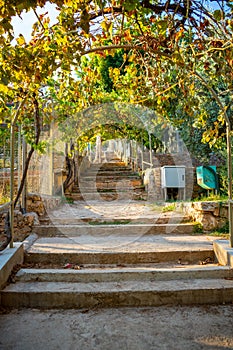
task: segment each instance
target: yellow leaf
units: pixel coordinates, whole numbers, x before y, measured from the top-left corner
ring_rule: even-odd
[[[73,4],[73,0],[65,0],[64,3],[64,5],[68,6],[72,6]]]
[[[7,86],[3,84],[0,84],[0,92],[2,92],[6,94],[10,91],[9,90]]]
[[[181,28],[179,32],[178,31],[175,36],[175,40],[177,43],[182,36],[183,36],[184,28]]]
[[[130,62],[134,62],[134,61],[136,57],[136,55],[134,53],[130,55],[128,61]]]
[[[18,44],[18,45],[22,46],[26,44],[24,43],[26,43],[23,35],[21,33],[18,38],[16,40]]]
[[[124,33],[124,37],[126,40],[127,41],[131,41],[132,39],[132,37],[129,29],[127,29]]]

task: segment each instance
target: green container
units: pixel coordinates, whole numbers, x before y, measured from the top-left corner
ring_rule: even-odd
[[[208,190],[213,189],[217,189],[218,187],[218,180],[216,170],[216,166],[200,166],[196,168],[197,182],[201,187]]]

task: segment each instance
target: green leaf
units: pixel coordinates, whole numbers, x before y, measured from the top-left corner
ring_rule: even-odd
[[[224,15],[222,11],[220,10],[215,10],[213,14],[214,18],[218,21],[222,20],[224,17]]]
[[[167,33],[166,32],[168,27],[168,22],[165,20],[160,20],[157,25],[159,33],[163,35]]]

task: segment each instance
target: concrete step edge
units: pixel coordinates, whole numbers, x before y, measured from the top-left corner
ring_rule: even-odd
[[[34,229],[39,228],[51,228],[55,227],[60,228],[76,228],[79,230],[83,228],[85,229],[90,228],[90,229],[95,228],[145,228],[143,227],[148,228],[159,227],[157,228],[166,227],[171,227],[171,228],[179,226],[184,227],[195,226],[195,223],[191,222],[185,222],[181,223],[177,222],[179,223],[130,223],[126,225],[125,223],[121,224],[116,224],[112,223],[105,225],[107,224],[96,224],[98,225],[85,224],[77,225],[73,224],[69,224],[61,225],[63,224],[55,225],[39,225],[34,227]],[[120,218],[119,221],[121,221]]]
[[[174,223],[172,224],[181,223],[193,223],[191,222],[190,222],[190,218],[186,218],[182,216],[176,216],[172,217],[158,217],[152,218],[144,217],[136,219],[128,218],[129,219],[121,218],[116,219],[110,218],[103,218],[105,219],[99,218],[86,217],[76,218],[63,218],[51,217],[51,221],[49,221],[49,217],[44,225],[42,220],[41,225],[47,226],[52,224],[53,225],[73,225],[86,223],[86,225],[100,225],[101,223],[106,226],[106,225],[110,224],[115,225],[113,224],[119,225],[119,221],[120,222],[125,225],[140,224],[163,224]]]
[[[129,187],[125,186],[120,188],[121,189],[114,187],[102,187],[90,186],[86,187],[82,186],[80,187],[72,190],[71,194],[81,193],[85,194],[86,193],[92,194],[99,193],[103,193],[104,195],[105,191],[107,193],[126,193],[132,191],[145,191],[145,190],[144,186],[133,186]],[[75,192],[76,191],[78,192]]]
[[[74,266],[74,269],[57,269],[41,268],[40,269],[34,268],[23,268],[15,275],[15,281],[32,282],[36,281],[39,282],[105,282],[137,280],[137,281],[146,280],[144,281],[155,280],[159,281],[163,280],[186,279],[200,279],[229,278],[233,278],[233,270],[227,266],[195,265],[193,266],[181,265],[178,267],[168,267],[164,268],[148,267],[111,267],[101,268],[97,266],[96,267],[82,268],[78,271],[78,266]]]
[[[20,282],[7,286],[1,293],[1,297],[2,307],[15,308],[23,307],[38,308],[63,308],[61,309],[76,308],[107,307],[144,306],[175,305],[232,303],[233,295],[233,281],[228,279],[210,279],[207,281],[203,279],[189,280],[153,281],[144,281],[89,283],[43,282]]]
[[[95,265],[99,264],[103,265],[124,264],[131,265],[140,264],[172,262],[184,261],[193,264],[197,264],[201,261],[206,261],[206,259],[215,260],[215,256],[212,246],[208,249],[202,249],[182,251],[169,251],[145,252],[115,252],[110,250],[108,251],[89,251],[77,250],[74,252],[70,252],[66,253],[65,251],[53,253],[41,251],[33,251],[29,249],[25,254],[24,260],[26,264],[34,264],[38,263],[45,264],[64,264],[68,263],[78,265],[88,265],[92,264]]]
[[[50,235],[56,236],[56,234],[60,235],[61,234],[67,235],[70,237],[78,237],[84,235],[89,235],[95,237],[106,237],[110,235],[114,235],[123,236],[127,235],[129,237],[145,236],[162,235],[162,234],[167,235],[171,234],[174,235],[180,234],[183,235],[191,234],[195,231],[195,226],[191,223],[158,224],[130,224],[126,225],[110,224],[96,224],[98,225],[82,224],[71,225],[69,224],[63,225],[59,224],[55,225],[42,225],[33,227],[33,232],[43,236]]]
[[[123,173],[118,175],[110,174],[105,174],[107,175],[101,174],[101,175],[99,174],[91,176],[88,173],[79,177],[78,183],[81,181],[93,181],[93,180],[101,182],[102,178],[104,180],[118,180],[116,179],[124,180],[128,180],[128,181],[137,179],[135,180],[141,179],[140,175],[136,175],[128,174]]]

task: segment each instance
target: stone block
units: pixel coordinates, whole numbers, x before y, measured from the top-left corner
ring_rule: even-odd
[[[28,193],[27,195],[27,199],[31,200],[32,202],[37,201],[42,201],[41,195],[40,195],[36,193]]]
[[[33,212],[30,212],[23,215],[23,216],[25,224],[31,227],[37,225],[39,225],[40,224],[39,219],[37,213]]]

